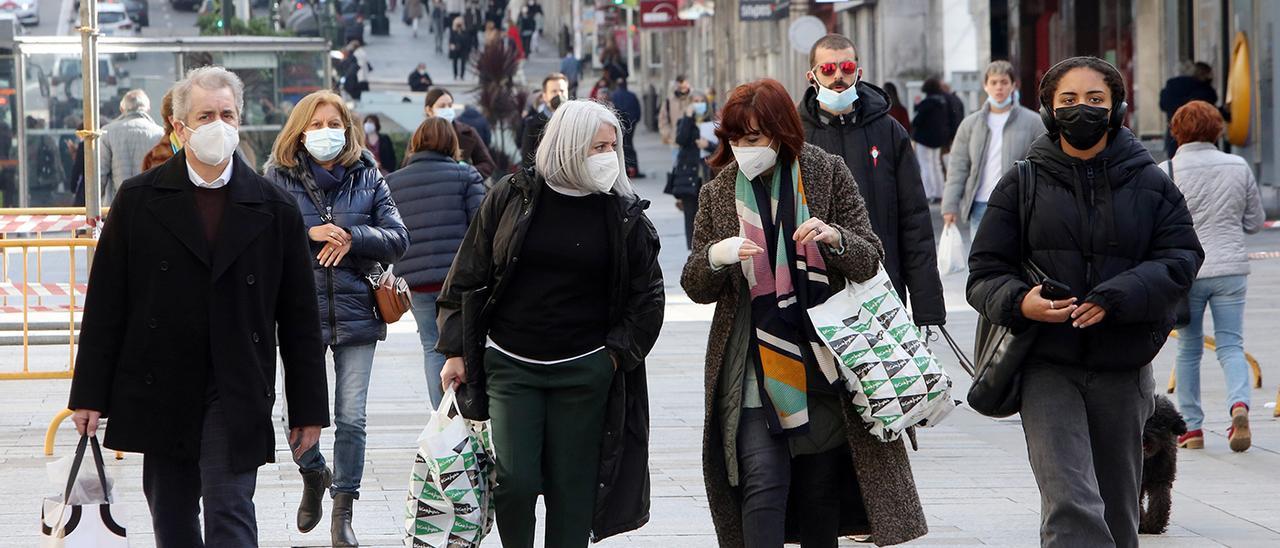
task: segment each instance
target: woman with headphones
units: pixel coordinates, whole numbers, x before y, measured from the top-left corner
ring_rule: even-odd
[[[1048,133],[1034,142],[1026,160],[1004,175],[991,197],[985,217],[973,240],[967,301],[992,323],[1012,328],[1016,336],[1034,336],[1034,345],[1020,366],[1021,415],[1030,461],[1042,498],[1041,540],[1043,546],[1137,546],[1144,424],[1154,411],[1154,382],[1150,365],[1173,327],[1175,304],[1188,292],[1204,256],[1183,197],[1130,130],[1122,126],[1127,108],[1123,78],[1113,65],[1095,57],[1073,57],[1048,70],[1040,85],[1041,114]]]

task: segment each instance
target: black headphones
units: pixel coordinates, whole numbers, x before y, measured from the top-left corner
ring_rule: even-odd
[[[1123,124],[1129,107],[1127,101],[1122,100],[1111,108],[1108,122],[1109,130],[1114,131],[1120,128]],[[1051,104],[1042,103],[1039,112],[1043,123],[1049,135],[1058,135],[1059,129]],[[1043,89],[1048,76],[1056,71],[1059,66],[1072,59],[1068,59],[1059,62],[1049,69],[1042,78],[1038,89]],[[1114,76],[1123,82],[1123,76],[1111,65],[1107,63]],[[1097,70],[1095,67],[1087,67]]]

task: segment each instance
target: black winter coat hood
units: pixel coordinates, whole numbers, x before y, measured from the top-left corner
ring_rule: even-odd
[[[805,141],[843,159],[853,175],[867,208],[873,230],[884,245],[884,268],[905,303],[909,295],[913,318],[918,326],[945,324],[945,308],[940,277],[937,267],[932,215],[923,187],[911,139],[903,127],[889,115],[890,105],[888,93],[869,83],[860,81],[856,86],[859,97],[853,113],[828,120],[818,105],[816,88],[810,86],[798,107],[805,134]]]
[[[1126,127],[1112,133],[1111,143],[1096,157],[1085,161],[1066,156],[1056,140],[1043,135],[1034,142],[1028,157],[1035,170],[1028,225],[1024,235],[1018,214],[1018,170],[1010,170],[998,184],[973,243],[967,294],[970,304],[994,323],[1016,327],[1029,325],[1019,306],[1031,286],[1022,277],[1022,238],[1026,238],[1029,258],[1053,280],[1066,284],[1080,304],[1093,302],[1107,311],[1103,322],[1082,330],[1067,324],[1042,324],[1031,360],[1094,370],[1132,370],[1148,364],[1161,349],[1173,325],[1175,304],[1186,294],[1195,278],[1204,256],[1182,195],[1155,163],[1148,152]]]

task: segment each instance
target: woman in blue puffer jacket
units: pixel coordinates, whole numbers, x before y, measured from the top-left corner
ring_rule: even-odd
[[[412,289],[413,311],[423,348],[427,383],[433,408],[442,400],[441,372],[446,358],[434,350],[439,337],[436,321],[436,300],[470,223],[484,198],[485,188],[481,174],[473,167],[459,161],[461,155],[459,139],[451,123],[440,117],[429,117],[421,124],[412,137],[405,167],[387,176],[388,185],[409,229],[412,243],[395,270]]]
[[[299,530],[306,533],[317,525],[322,514],[321,497],[331,483],[333,500],[332,546],[357,546],[351,523],[352,502],[358,498],[364,462],[367,395],[376,343],[386,337],[386,325],[378,313],[369,276],[379,273],[385,265],[398,261],[408,247],[409,236],[373,155],[363,148],[365,138],[358,122],[336,94],[320,90],[298,102],[276,141],[264,175],[294,196],[303,215],[315,260],[314,269],[323,334],[333,354],[336,380],[334,401],[335,413],[334,469],[331,474],[317,445],[295,459],[304,478],[304,492],[296,520]]]

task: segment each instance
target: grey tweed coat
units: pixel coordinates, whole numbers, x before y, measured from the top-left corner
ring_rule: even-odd
[[[692,249],[680,282],[693,302],[716,305],[706,354],[703,462],[705,484],[716,533],[722,548],[743,546],[740,491],[730,485],[725,457],[725,438],[717,403],[723,363],[745,281],[740,268],[724,268],[713,273],[707,256],[710,245],[740,233],[735,206],[736,164],[730,164],[712,181],[701,188]],[[870,534],[877,545],[900,544],[927,534],[927,527],[903,441],[882,444],[868,434],[846,396],[842,397],[846,435],[852,456],[850,466],[859,488],[849,490],[846,495],[861,493],[861,499],[842,504],[840,534]],[[874,276],[884,253],[871,227],[864,203],[845,161],[807,143],[801,154],[800,166],[811,215],[841,230],[846,250],[842,256],[824,252],[833,291],[843,288],[845,279],[864,281]]]

